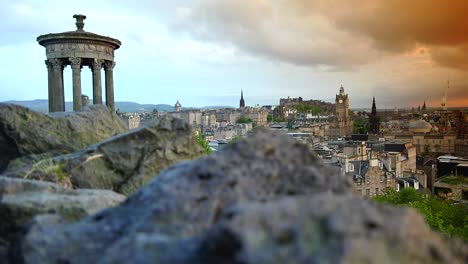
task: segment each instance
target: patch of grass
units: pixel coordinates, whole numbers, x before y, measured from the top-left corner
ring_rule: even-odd
[[[54,174],[57,176],[57,180],[60,182],[64,182],[68,177],[69,176],[65,173],[63,164],[59,164],[52,167],[47,171]]]
[[[464,204],[452,204],[446,201],[442,200],[431,194],[422,194],[411,188],[406,188],[398,192],[392,190],[382,195],[374,197],[373,200],[384,203],[415,208],[425,219],[426,221],[432,229],[440,232],[452,237],[460,237],[468,241],[468,205]]]
[[[441,180],[441,182],[449,184],[457,185],[462,184],[468,184],[468,177],[460,176],[449,176]]]
[[[208,155],[212,153],[212,151],[208,143],[201,134],[202,133],[198,133],[196,136],[196,140],[199,145],[204,149],[205,153],[206,154]]]

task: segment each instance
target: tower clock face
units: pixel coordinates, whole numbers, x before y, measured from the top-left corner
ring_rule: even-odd
[[[343,103],[343,100],[341,99],[339,99],[339,103]]]

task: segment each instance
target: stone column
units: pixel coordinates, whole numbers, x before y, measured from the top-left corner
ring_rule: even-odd
[[[81,58],[68,58],[71,63],[72,72],[73,86],[73,111],[79,111],[82,107],[82,102],[81,93],[82,95],[81,86]]]
[[[95,59],[92,65],[93,79],[93,104],[102,104],[102,93],[101,74],[101,70],[103,62],[103,60],[101,60]]]
[[[106,99],[106,104],[109,109],[113,112],[115,111],[114,94],[113,72],[113,70],[114,66],[115,68],[115,62],[111,61],[106,61],[104,65],[105,71],[105,79]]]
[[[52,112],[64,112],[65,110],[64,97],[63,76],[63,62],[59,59],[53,59],[51,60],[53,67],[53,80],[54,78],[53,92],[52,96],[53,98],[52,102],[53,102]]]
[[[45,63],[47,67],[48,73],[48,110],[49,112],[53,112],[54,98],[54,78],[53,65],[49,60],[45,60]]]

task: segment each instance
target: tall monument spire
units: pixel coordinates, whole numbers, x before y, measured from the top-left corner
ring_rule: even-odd
[[[380,120],[378,116],[377,117],[377,112],[375,100],[375,97],[373,97],[372,110],[371,114],[369,117],[369,132],[376,135],[379,134],[380,130]]]
[[[375,97],[373,97],[372,111],[372,115],[376,115],[377,114],[376,110]]]
[[[240,104],[240,108],[244,108],[245,106],[245,102],[243,96],[243,91],[241,88],[241,95]]]

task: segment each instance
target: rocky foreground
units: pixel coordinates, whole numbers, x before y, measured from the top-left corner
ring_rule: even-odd
[[[37,263],[317,263],[465,263],[468,259],[468,247],[462,242],[448,240],[430,229],[419,214],[412,209],[398,208],[374,203],[353,195],[350,182],[329,168],[321,166],[318,161],[306,147],[284,136],[277,135],[267,131],[258,131],[255,135],[230,146],[221,152],[198,160],[180,163],[166,170],[118,206],[98,213],[75,223],[66,223],[56,215],[42,216],[36,219],[10,249],[10,260],[14,262]]]
[[[32,163],[32,166],[23,166],[11,165],[2,173],[8,177],[23,178],[50,181],[75,188],[108,189],[126,195],[135,191],[163,170],[180,161],[193,159],[201,156],[204,152],[194,139],[194,132],[183,120],[167,117],[163,117],[148,125],[107,139],[76,152],[44,159]]]
[[[91,159],[101,160],[104,165],[102,170],[80,170],[80,179],[94,179],[109,180],[112,184],[99,186],[115,189],[115,171],[125,179],[146,179],[131,187],[137,190],[122,202],[123,197],[111,191],[97,190],[70,189],[63,185],[19,178],[0,177],[0,259],[10,263],[468,263],[468,245],[462,241],[449,239],[431,230],[420,215],[415,210],[378,204],[354,195],[350,181],[333,169],[322,166],[307,147],[287,137],[265,130],[258,130],[253,136],[228,146],[220,152],[196,160],[180,162],[159,173],[158,160],[169,166],[165,157],[195,157],[198,152],[182,151],[179,140],[186,146],[194,142],[187,131],[188,127],[176,119],[161,119],[151,128],[125,133],[75,152],[53,157],[51,162],[60,167],[76,189],[76,175],[69,168],[82,166]],[[39,179],[44,170],[35,171]],[[125,164],[139,164],[137,169]],[[171,130],[174,136],[163,136]]]
[[[48,157],[77,151],[97,142],[127,131],[126,126],[118,116],[109,112],[106,106],[96,105],[86,107],[83,111],[70,113],[54,113],[50,115],[45,115],[17,105],[0,103],[0,172],[4,170],[9,166],[25,166],[35,161]]]

